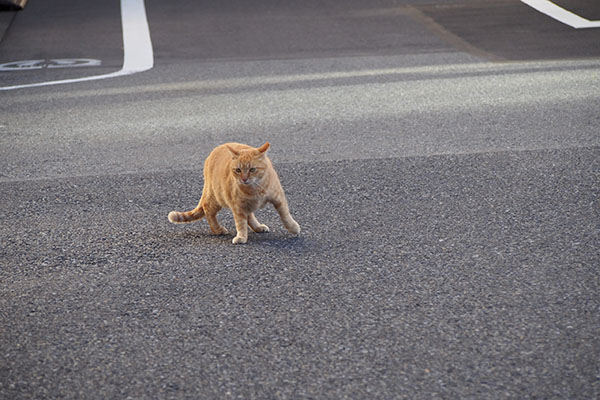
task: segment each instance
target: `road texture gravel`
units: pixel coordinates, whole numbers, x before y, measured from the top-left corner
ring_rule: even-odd
[[[172,209],[194,205],[203,185],[197,170],[29,181],[3,184],[2,238],[1,357],[1,397],[57,397],[134,398],[144,397],[237,398],[381,398],[484,397],[593,398],[599,393],[600,371],[598,251],[598,148],[583,149],[329,162],[277,164],[294,215],[304,229],[298,238],[285,233],[274,210],[264,209],[258,217],[273,228],[270,234],[251,234],[247,246],[232,246],[228,237],[211,236],[205,221],[183,226],[169,224],[165,215]],[[223,211],[223,225],[233,227],[231,215]]]
[[[56,86],[0,91],[0,399],[505,399],[600,399],[600,164],[600,29],[572,29],[516,0],[304,0],[145,1],[153,48],[153,69],[124,77]],[[0,87],[108,74],[121,69],[123,56],[119,2],[32,1],[23,10],[0,18],[0,64],[31,60],[50,66],[53,59],[94,58],[99,66],[0,71]],[[257,213],[272,230],[265,234],[250,234],[247,245],[233,246],[231,236],[213,237],[205,221],[183,226],[168,223],[168,211],[195,207],[202,190],[202,161],[215,146],[233,140],[257,146],[268,140],[294,217],[303,228],[299,237],[288,234],[271,207]],[[594,21],[600,10],[595,1],[555,0]],[[221,222],[233,232],[232,214],[222,211]]]

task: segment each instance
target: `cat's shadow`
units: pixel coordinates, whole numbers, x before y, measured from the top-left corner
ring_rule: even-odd
[[[298,236],[282,234],[278,234],[269,232],[269,233],[249,235],[248,241],[246,245],[260,246],[265,247],[281,249],[286,249],[286,248],[298,250],[306,248],[308,244],[305,237],[301,235]]]
[[[255,248],[260,247],[274,249],[283,249],[304,250],[310,247],[309,243],[303,235],[296,236],[284,233],[275,233],[271,232],[265,233],[249,233],[248,239],[247,243],[235,245],[231,243],[234,236],[233,234],[221,235],[214,235],[207,232],[190,230],[181,232],[164,232],[158,235],[171,242],[176,243],[178,242],[183,243],[198,245],[214,245],[220,247],[232,247],[239,248],[250,247]]]

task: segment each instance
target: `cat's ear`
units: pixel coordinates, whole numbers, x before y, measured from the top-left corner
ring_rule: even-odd
[[[230,151],[231,154],[234,159],[238,157],[239,157],[239,151],[238,151],[229,145],[227,144],[225,144],[226,148]]]
[[[270,143],[269,142],[265,142],[264,144],[257,149],[260,153],[264,153],[269,149],[270,145]]]

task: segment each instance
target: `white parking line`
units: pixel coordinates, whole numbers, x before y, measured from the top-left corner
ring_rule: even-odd
[[[577,29],[586,28],[596,28],[600,27],[600,21],[591,21],[569,11],[555,4],[548,0],[520,0],[524,3],[544,14],[545,14],[565,24]]]
[[[124,59],[123,66],[121,71],[123,75],[150,70],[153,66],[153,52],[148,23],[144,4],[144,0],[121,0],[121,7],[123,38],[124,54]]]
[[[123,39],[124,57],[123,65],[120,71],[112,73],[78,78],[4,87],[0,87],[0,90],[7,90],[74,83],[112,78],[136,73],[148,70],[153,67],[153,52],[148,23],[145,9],[144,0],[121,0],[121,12]]]

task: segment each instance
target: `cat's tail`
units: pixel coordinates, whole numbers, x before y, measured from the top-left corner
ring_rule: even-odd
[[[205,216],[204,210],[199,204],[196,208],[190,211],[184,212],[171,211],[168,215],[169,221],[173,223],[186,223],[195,221],[200,219]]]

